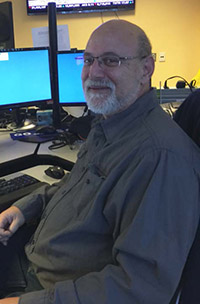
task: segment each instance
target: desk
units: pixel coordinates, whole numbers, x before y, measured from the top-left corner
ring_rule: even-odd
[[[0,163],[1,163],[31,154],[36,150],[37,144],[33,143],[21,142],[16,140],[12,140],[10,136],[9,132],[0,132]],[[80,147],[78,144],[73,151],[68,147],[70,146],[65,146],[61,148],[53,150],[53,151],[48,149],[51,143],[51,142],[42,143],[39,149],[38,154],[48,154],[58,156],[71,161],[75,162],[76,160],[78,151]],[[56,180],[48,176],[43,171],[51,165],[41,165],[43,166],[38,166],[27,169],[20,172],[30,175],[40,180],[51,184],[56,181]]]

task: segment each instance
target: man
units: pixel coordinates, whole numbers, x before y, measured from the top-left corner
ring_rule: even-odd
[[[41,218],[38,227],[32,239],[26,247],[26,253],[29,261],[28,282],[28,291],[34,290],[17,297],[0,300],[0,304],[17,303],[24,304],[43,303],[47,304],[88,303],[103,304],[107,303],[140,304],[168,304],[177,288],[186,259],[194,238],[199,218],[199,162],[200,156],[195,145],[159,106],[154,90],[150,89],[150,81],[154,68],[150,43],[144,32],[137,26],[122,20],[112,20],[102,25],[93,32],[86,47],[82,75],[83,88],[90,110],[101,115],[94,123],[87,140],[80,150],[77,161],[71,173],[58,184],[40,189],[34,194],[22,199],[0,215],[0,231],[1,241],[5,246],[18,227],[35,219]]]

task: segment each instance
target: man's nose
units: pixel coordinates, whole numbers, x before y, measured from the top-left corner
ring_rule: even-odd
[[[104,70],[102,66],[96,58],[95,58],[93,63],[92,64],[89,68],[89,76],[91,79],[98,78],[102,78],[106,75],[105,74]]]

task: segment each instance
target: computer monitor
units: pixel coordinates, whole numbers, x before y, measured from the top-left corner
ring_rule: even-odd
[[[82,87],[81,76],[82,69],[83,65],[83,56],[84,50],[70,50],[72,51],[58,52],[58,79],[59,97],[59,101],[61,106],[85,106],[86,103]]]
[[[0,110],[17,108],[30,106],[31,105],[38,105],[47,101],[47,100],[51,100],[52,96],[51,91],[51,81],[49,61],[49,53],[48,48],[21,48],[17,49],[5,50],[0,50],[0,85],[1,89],[0,96]]]
[[[83,13],[100,12],[106,12],[104,11],[110,12],[115,11],[134,10],[135,8],[135,0],[119,0],[115,1],[93,0],[55,0],[52,2],[56,2],[57,12],[61,14]],[[39,15],[47,13],[47,7],[49,2],[51,2],[52,1],[44,0],[26,0],[27,10],[28,15]]]

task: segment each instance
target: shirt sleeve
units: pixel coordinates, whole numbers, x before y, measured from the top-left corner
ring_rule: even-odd
[[[68,178],[69,174],[66,174],[62,179],[62,180],[57,183],[50,185],[47,184],[35,190],[35,191],[19,200],[14,203],[13,205],[19,208],[23,214],[27,223],[34,219],[34,220],[40,217],[43,211],[48,203],[57,191],[61,188],[63,184],[65,184]]]
[[[73,281],[71,280],[56,283],[53,289],[46,289],[21,296],[19,304],[64,304],[69,303],[80,304],[108,304],[112,303],[141,304],[168,304],[177,288],[190,248],[194,239],[199,217],[199,178],[191,166],[186,160],[166,151],[158,157],[150,156],[144,158],[135,169],[127,184],[122,185],[121,192],[124,197],[124,202],[114,235],[113,258],[113,264],[106,265],[101,271],[89,273]],[[131,212],[133,205],[139,200],[136,213]]]

